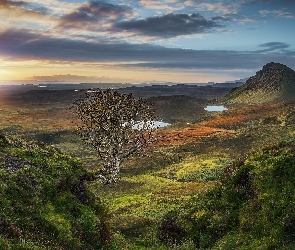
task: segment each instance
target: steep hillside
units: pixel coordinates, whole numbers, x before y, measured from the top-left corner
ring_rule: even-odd
[[[101,249],[108,235],[105,210],[103,205],[95,199],[93,195],[88,191],[83,181],[86,172],[76,160],[50,147],[15,138],[0,135],[0,249],[6,250],[23,249]]]
[[[264,103],[281,101],[295,99],[295,71],[288,67],[282,64],[278,63],[271,62],[263,66],[262,70],[258,71],[255,76],[250,77],[246,83],[240,87],[233,90],[222,99],[229,103]]]

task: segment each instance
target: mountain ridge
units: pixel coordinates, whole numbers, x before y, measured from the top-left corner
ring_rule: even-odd
[[[263,66],[263,68],[254,75],[247,80],[246,83],[239,87],[234,89],[226,95],[223,99],[225,102],[232,103],[265,103],[282,101],[295,99],[295,71],[283,64],[272,62]]]

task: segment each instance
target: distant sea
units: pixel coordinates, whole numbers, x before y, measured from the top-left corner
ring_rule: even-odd
[[[43,90],[71,90],[94,89],[98,89],[96,88],[105,89],[110,88],[115,89],[124,88],[133,86],[134,87],[141,87],[155,85],[175,85],[179,83],[160,83],[156,82],[148,83],[84,83],[62,82],[56,82],[58,81],[51,82],[41,81],[43,82],[31,81],[0,81],[0,90],[9,90],[13,91],[14,90],[18,91]]]
[[[221,87],[228,87],[233,88],[241,85],[246,81],[243,79],[235,81],[222,83],[215,83],[211,82],[207,83],[194,83],[160,82],[155,81],[147,83],[103,83],[102,82],[96,83],[79,83],[59,81],[0,81],[0,90],[12,91],[16,90],[17,91],[44,90],[74,90],[91,89],[95,89],[99,88],[102,89],[111,88],[115,89],[131,87],[141,87],[157,85],[167,86],[184,85],[204,86]]]
[[[134,84],[114,83],[83,83],[61,82],[47,82],[27,81],[0,81],[0,90],[17,90],[21,91],[38,90],[79,90],[86,89],[99,88],[103,89],[108,88],[122,88],[130,86],[134,86]]]

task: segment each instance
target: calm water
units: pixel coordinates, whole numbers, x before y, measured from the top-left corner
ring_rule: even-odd
[[[171,124],[169,123],[168,123],[160,121],[153,121],[151,122],[150,123],[151,127],[158,128],[163,127],[165,127]],[[143,124],[144,123],[138,123],[133,126],[134,129],[138,128],[142,128]]]
[[[226,107],[222,106],[208,106],[205,108],[204,109],[211,112],[212,111],[217,111],[217,112],[221,111],[228,110]]]
[[[156,121],[155,124],[157,127],[165,127],[171,124],[169,123],[158,121]]]

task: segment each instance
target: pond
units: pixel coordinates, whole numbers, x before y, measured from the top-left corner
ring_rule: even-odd
[[[211,111],[215,111],[220,112],[221,111],[228,110],[226,107],[222,106],[206,106],[208,107],[204,108],[205,110],[211,112]]]
[[[165,127],[170,125],[172,124],[160,121],[151,121],[153,122],[149,122],[151,126],[151,127],[158,128]],[[136,124],[132,127],[135,128],[133,129],[142,128],[143,124],[143,122],[141,122]]]
[[[160,127],[165,127],[170,125],[172,124],[160,121],[156,121],[155,124],[155,126]]]

